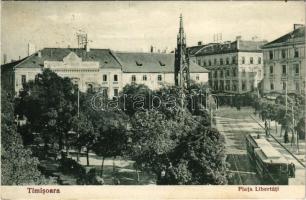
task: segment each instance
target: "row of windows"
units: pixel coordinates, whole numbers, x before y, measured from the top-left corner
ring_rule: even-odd
[[[293,69],[295,74],[299,74],[300,73],[299,64],[293,64]],[[288,69],[287,65],[282,65],[282,74],[285,75],[288,73]],[[271,65],[269,68],[269,72],[270,74],[274,74],[274,66]]]
[[[22,84],[26,83],[26,75],[21,75],[21,80]],[[103,82],[106,82],[108,80],[108,76],[105,74],[103,74],[102,79],[103,77]],[[115,74],[113,77],[113,81],[116,82],[118,81],[118,75]],[[132,75],[131,80],[132,78],[132,82],[136,82],[136,75]],[[147,81],[147,75],[143,75],[142,79],[143,81]],[[158,81],[162,81],[162,75],[158,75],[157,78]],[[197,76],[196,74],[196,80],[198,81],[200,79],[198,74]]]
[[[223,58],[221,58],[220,57],[219,62],[218,64],[217,59],[212,60],[214,61],[213,64],[215,65],[219,64],[220,65],[224,65],[225,62],[225,65],[229,65],[230,63],[230,58],[227,57],[224,62]],[[202,64],[200,58],[198,61],[198,65],[205,66],[210,66],[212,65],[212,61],[211,60],[207,60],[207,63],[205,59]],[[237,64],[236,57],[237,56],[233,56],[231,60],[231,64]],[[255,58],[251,57],[250,56],[248,64],[249,63],[250,64],[256,64],[254,63],[254,59]],[[245,57],[242,57],[241,60],[241,64],[246,64],[246,60]],[[258,56],[257,60],[257,64],[261,64],[262,61],[260,56],[259,58]]]
[[[118,81],[118,75],[115,74],[113,77],[113,81],[116,82]],[[103,81],[106,82],[107,80],[108,79],[106,74],[103,74],[102,78],[103,76]]]
[[[280,52],[280,58],[283,59],[289,58],[289,49],[282,49]],[[271,60],[276,58],[277,53],[279,53],[279,51],[274,51],[270,50],[269,53],[269,59]],[[296,58],[297,58],[301,55],[299,55],[299,50],[296,48],[295,48],[293,53],[293,57]]]
[[[225,84],[224,86],[224,81],[220,81],[220,83],[217,82],[219,81],[214,81],[214,83],[213,87],[212,87],[212,83],[210,80],[210,85],[214,90],[230,90],[230,87],[232,91],[237,91],[237,83],[232,83],[231,85],[230,80],[226,80]],[[247,89],[247,81],[242,81],[241,83],[241,87],[242,91],[246,91]],[[254,89],[254,85],[252,81],[250,81],[250,89],[252,90]]]
[[[55,69],[51,71],[58,72],[99,72],[99,69],[91,69],[93,70],[85,69],[63,69],[57,70],[59,69]]]
[[[295,82],[295,90],[299,91],[300,90],[300,86],[299,82]],[[282,83],[282,90],[284,90],[285,91],[287,87],[287,83],[285,81],[283,82]],[[274,90],[275,88],[273,81],[271,84],[270,82],[270,90]]]
[[[132,75],[131,80],[132,78],[132,82],[136,82],[136,75]],[[142,78],[143,81],[147,81],[147,75],[143,75]],[[162,75],[158,75],[157,78],[158,81],[162,81]]]
[[[209,72],[209,78],[212,78],[212,74],[214,78],[217,78],[218,76],[218,71],[211,71],[213,72]],[[234,67],[231,71],[232,71],[232,76],[235,77],[236,77],[237,73],[237,71]],[[229,77],[230,75],[230,70],[226,70],[225,73],[225,77]],[[219,70],[219,73],[220,77],[224,77],[224,73],[222,69],[220,72]]]

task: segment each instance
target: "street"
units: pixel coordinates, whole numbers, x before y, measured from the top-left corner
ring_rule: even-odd
[[[263,122],[253,116],[253,109],[249,108],[243,108],[239,111],[235,108],[225,107],[221,107],[216,112],[216,128],[224,135],[225,139],[225,144],[227,157],[227,161],[231,164],[230,170],[233,174],[233,176],[229,182],[229,184],[260,184],[260,180],[256,174],[255,170],[252,166],[247,157],[245,142],[245,136],[250,133],[264,133],[262,126]],[[293,156],[289,153],[279,144],[271,137],[268,140],[276,150],[277,149],[289,162],[289,163],[293,162],[296,167],[296,174],[295,178],[289,178],[289,185],[297,185],[304,184],[305,180],[305,176],[304,167],[292,157]]]

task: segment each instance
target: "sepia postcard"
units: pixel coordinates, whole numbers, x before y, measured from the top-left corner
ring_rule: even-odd
[[[305,30],[305,1],[1,1],[1,199],[11,200],[32,199],[67,199],[71,200],[98,199],[183,199],[305,199],[305,119],[305,77],[306,73]]]

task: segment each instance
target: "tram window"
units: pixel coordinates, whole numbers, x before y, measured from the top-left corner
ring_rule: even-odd
[[[273,165],[268,165],[268,167],[267,167],[270,173],[277,173],[279,170],[279,165],[275,165],[271,164]]]

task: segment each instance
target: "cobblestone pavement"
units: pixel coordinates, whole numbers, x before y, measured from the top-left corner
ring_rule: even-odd
[[[264,129],[260,126],[264,123],[258,119],[254,118],[253,113],[253,109],[249,108],[242,108],[238,111],[236,108],[224,107],[220,107],[216,112],[216,127],[225,137],[225,141],[226,153],[228,156],[228,160],[231,164],[231,171],[234,171],[234,180],[230,181],[230,184],[259,184],[260,181],[256,175],[254,175],[255,170],[253,169],[251,164],[248,159],[244,159],[246,155],[245,136],[250,133],[259,133],[264,134]],[[287,160],[294,163],[296,167],[296,174],[295,178],[289,178],[289,185],[296,185],[305,184],[305,168],[295,159],[279,144],[278,144],[272,137],[268,139],[274,148],[284,155]]]

